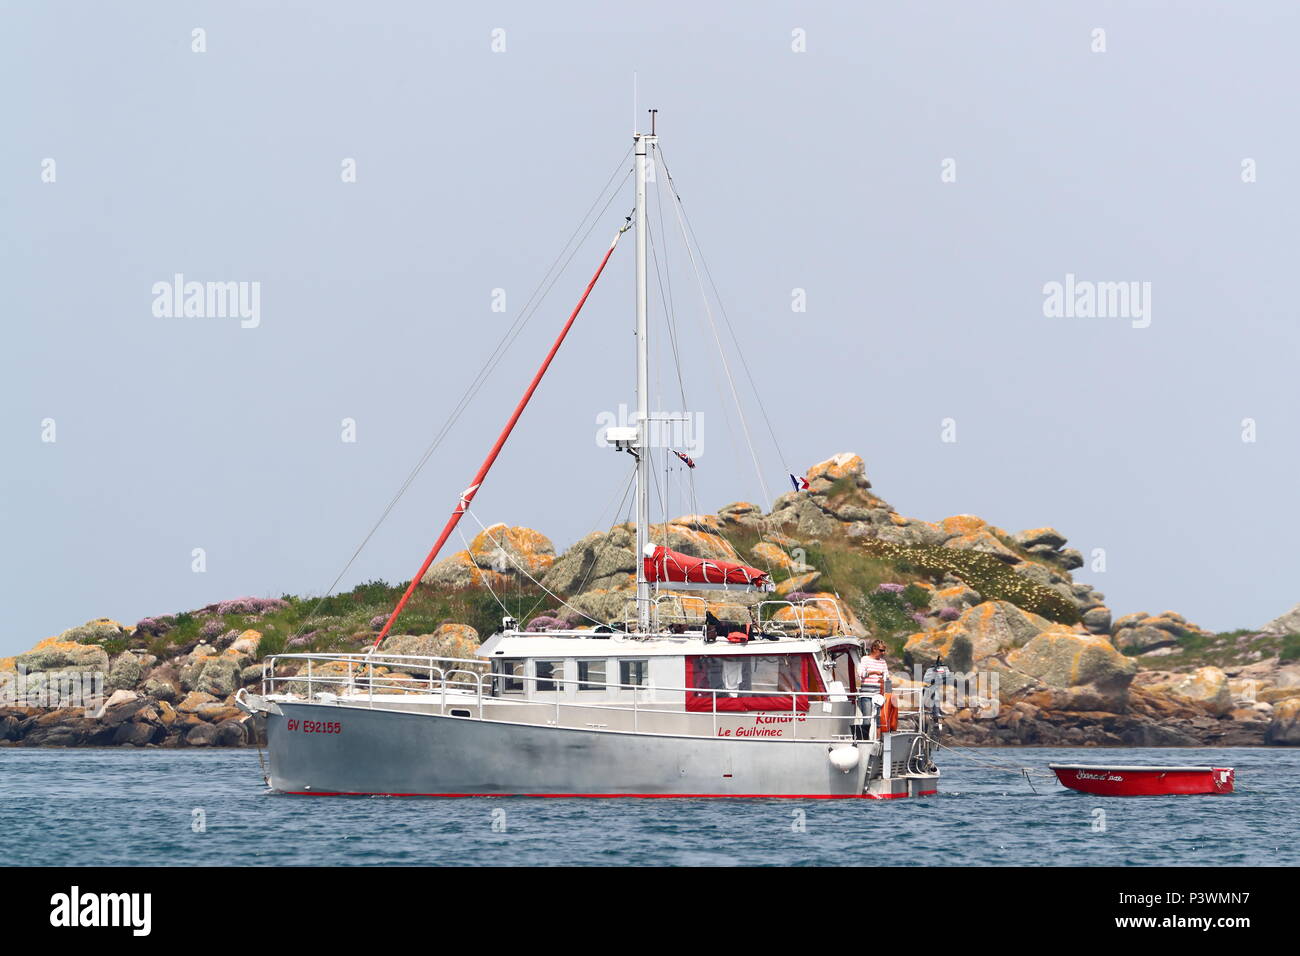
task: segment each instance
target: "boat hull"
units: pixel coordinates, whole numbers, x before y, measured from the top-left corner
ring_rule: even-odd
[[[831,797],[885,798],[930,795],[938,790],[938,774],[880,778],[867,743],[837,742],[833,747],[857,746],[862,757],[848,773],[832,765],[827,741],[737,740],[544,726],[420,713],[283,701],[266,714],[271,788],[284,793],[318,795],[468,796]]]
[[[1232,793],[1234,785],[1234,770],[1230,768],[1200,767],[1138,767],[1072,766],[1049,764],[1061,784],[1071,789],[1098,796],[1140,796],[1218,794]]]

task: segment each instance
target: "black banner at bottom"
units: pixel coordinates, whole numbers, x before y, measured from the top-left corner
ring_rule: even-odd
[[[916,869],[866,866],[834,873],[798,872],[780,868],[653,869],[624,866],[614,874],[559,867],[543,871],[392,868],[53,868],[9,870],[8,939],[75,937],[77,943],[112,941],[126,945],[211,939],[214,905],[227,926],[280,928],[296,943],[374,942],[377,931],[388,944],[407,938],[428,941],[431,928],[446,923],[488,928],[501,918],[517,929],[548,924],[562,912],[566,921],[595,906],[636,907],[639,933],[654,933],[657,920],[675,926],[683,906],[700,915],[712,909],[719,916],[744,908],[785,904],[794,916],[803,907],[866,919],[873,910],[883,917],[870,934],[884,943],[895,930],[902,938],[922,924],[930,931],[949,918],[966,933],[982,918],[1013,922],[1018,934],[1098,935],[1169,934],[1181,940],[1193,932],[1222,945],[1258,928],[1276,931],[1291,925],[1281,912],[1293,874],[1286,869],[990,868],[963,867]],[[754,920],[729,921],[728,943],[747,925],[762,933]]]

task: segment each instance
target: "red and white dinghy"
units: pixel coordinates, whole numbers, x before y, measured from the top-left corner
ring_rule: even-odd
[[[1234,769],[1205,766],[1145,766],[1049,764],[1061,784],[1070,789],[1101,796],[1185,795],[1196,794],[1224,794],[1233,792],[1234,780]]]

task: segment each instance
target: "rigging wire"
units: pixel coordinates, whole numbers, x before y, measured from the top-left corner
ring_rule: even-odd
[[[794,473],[790,468],[765,405],[750,368],[739,338],[736,334],[699,241],[667,164],[660,147],[660,157],[663,162],[665,177],[669,189],[675,200],[674,208],[678,215],[679,224],[683,225],[683,237],[689,230],[689,235],[695,246],[727,329],[770,436],[785,471],[790,474]],[[826,570],[830,571],[830,554],[823,552],[827,566]],[[724,353],[723,361],[730,383],[730,372]],[[837,599],[842,599],[837,588],[833,591]],[[749,442],[749,433],[746,425],[745,436]],[[753,448],[751,443],[750,452],[753,457]],[[744,425],[743,411],[740,416]],[[688,254],[691,247],[688,241]],[[737,398],[737,406],[739,412],[739,402]],[[691,264],[695,265],[694,256]],[[712,325],[711,312],[709,318]]]
[[[599,547],[593,551],[592,561],[578,587],[578,593],[582,593],[597,565],[600,557],[609,545],[615,530],[622,525],[626,525],[632,521],[632,513],[634,501],[630,499],[630,493],[634,485],[636,471],[634,466],[624,487],[623,496],[616,511],[615,516],[621,513],[626,515],[626,519],[620,523],[612,523]]]
[[[582,594],[598,562],[600,557],[608,546],[614,531],[618,527],[617,517],[622,514],[634,481],[636,472],[633,467],[620,495],[618,503],[611,516],[611,522],[602,541],[592,552],[592,560],[578,586],[576,593]],[[591,533],[596,533],[603,522],[603,517],[608,509],[608,504],[602,510]],[[522,621],[532,617],[542,602],[540,597],[533,605],[526,616]]]
[[[933,744],[985,768],[1021,775],[1026,777],[1035,776],[1056,779],[1054,774],[1033,768],[1003,764],[986,758],[982,759],[973,756],[968,753],[969,748],[955,747],[943,743],[927,734],[925,738]]]
[[[765,501],[770,505],[772,498],[754,447],[752,439],[731,371],[730,365],[715,323],[712,310],[700,271],[684,221],[680,199],[678,196],[674,208],[683,238],[687,253],[697,280],[705,308],[706,316],[715,341],[731,393]],[[665,162],[665,173],[672,187],[672,181]],[[675,186],[671,191],[677,197]],[[751,376],[751,389],[753,384]]]
[[[676,201],[675,208],[679,210],[697,250],[717,302],[722,316],[729,332],[747,378],[757,400],[758,405],[773,443],[784,468],[789,472],[789,466],[753,376],[718,289],[680,195],[662,153],[662,148],[658,149],[663,162],[665,175],[671,192]]]
[[[666,160],[663,160],[665,175],[664,180],[656,180],[660,187],[656,191],[656,204],[661,226],[661,234],[663,234],[663,218],[662,213],[663,203],[662,192],[666,187],[674,201],[672,204],[677,217],[687,255],[694,271],[710,328],[713,334],[736,408],[745,442],[748,447],[765,501],[770,505],[772,499],[762,472],[736,388],[726,354],[718,334],[700,272],[691,248],[693,233],[688,238],[686,225],[683,223],[685,212],[667,167]],[[682,378],[681,367],[674,322],[669,322],[669,328],[679,380]],[[694,475],[689,475],[692,501],[692,512],[698,514],[700,510],[695,493]],[[744,368],[752,389],[759,400],[759,405],[766,420],[767,415],[746,363]],[[743,353],[728,320],[727,324],[737,351],[744,363]],[[774,576],[771,561],[762,555],[761,559],[770,577]],[[721,311],[722,303],[710,273],[710,283],[713,287]],[[784,467],[784,458],[777,443],[778,456],[782,459]],[[726,404],[724,400],[721,404],[726,418]],[[771,433],[771,422],[767,420],[768,428]],[[704,262],[706,273],[708,270],[707,262]],[[700,258],[703,263],[703,254],[701,249]],[[665,261],[667,256],[665,238]],[[683,404],[686,403],[683,389]],[[660,160],[664,159],[660,150]],[[694,243],[698,250],[698,240]],[[735,552],[735,545],[730,545]],[[725,310],[722,311],[725,319]],[[652,240],[652,252],[654,248]]]
[[[662,245],[664,266],[661,270],[659,258],[660,244],[656,243],[653,221],[647,217],[647,234],[661,301],[664,308],[675,369],[684,413],[689,414],[689,404],[686,395],[674,300],[672,295],[671,278],[668,255],[669,247],[663,215],[663,192],[666,188],[663,179],[658,179],[654,197]],[[689,501],[691,514],[701,514],[694,470],[687,467],[684,480],[678,482],[684,488],[683,499]],[[671,501],[673,487],[669,478],[671,459],[665,454],[665,493]],[[769,575],[773,576],[773,568],[769,559],[762,555],[760,559]],[[741,557],[738,548],[719,530],[719,537],[730,544],[737,557]],[[726,421],[727,404],[719,392],[720,405]],[[667,530],[668,512],[665,508],[665,547]],[[682,468],[676,468],[673,472],[682,472]]]
[[[402,484],[346,563],[303,621],[299,633],[307,627],[326,599],[330,596],[438,448],[526,326],[614,200],[631,173],[630,168],[611,193],[610,188],[631,152],[630,147],[620,159],[593,202],[550,264],[510,327],[506,331],[468,386],[442,426],[411,470]],[[608,192],[610,196],[593,219],[592,213]],[[590,225],[575,246],[574,240],[590,219]],[[563,264],[556,268],[562,258]]]
[[[481,529],[502,551],[520,573],[557,602],[561,607],[565,607],[594,624],[601,625],[607,623],[597,620],[578,608],[573,606],[549,589],[526,568],[513,558],[505,548],[501,546],[499,540],[493,536],[471,508],[466,508],[464,513],[469,515]],[[509,611],[492,591],[492,596],[508,615]],[[464,537],[463,532],[457,529],[463,541]]]
[[[732,429],[727,401],[718,385],[717,381],[711,377],[710,381],[717,396],[718,406],[721,411],[725,431],[728,437],[732,452],[735,457],[734,467],[738,473],[744,470],[745,466]],[[663,225],[663,192],[670,189],[663,179],[656,179],[656,205],[660,222],[660,234],[664,238],[665,262],[667,258],[667,232]],[[670,312],[669,332],[671,341],[674,347],[674,360],[676,364],[679,381],[683,380],[680,350],[676,347],[680,336],[677,329],[675,308]],[[699,511],[698,502],[695,502],[694,510]],[[687,407],[683,390],[683,405]],[[655,251],[652,238],[651,252]],[[694,490],[694,481],[692,475],[692,487]]]
[[[690,415],[690,406],[686,395],[685,378],[683,374],[675,305],[672,289],[667,231],[664,224],[662,192],[663,180],[656,177],[656,188],[653,195],[663,249],[663,266],[661,271],[659,259],[659,251],[654,239],[654,230],[648,227],[647,231],[661,299],[664,309],[670,346],[677,378],[683,414]],[[693,468],[688,470],[688,481],[691,513],[700,513]],[[657,155],[658,147],[656,143],[654,149]]]
[[[676,331],[676,318],[671,289],[671,274],[668,268],[667,244],[662,222],[662,207],[658,202],[660,217],[660,234],[664,239],[664,265],[662,273],[653,231],[647,222],[647,233],[661,299],[664,306],[673,360],[678,382],[683,414],[690,416],[690,407],[686,395],[682,366]],[[693,469],[688,469],[689,500],[692,513],[700,513]],[[670,463],[665,455],[665,470]],[[667,291],[665,291],[665,273],[667,277]],[[694,428],[690,432],[694,436]]]

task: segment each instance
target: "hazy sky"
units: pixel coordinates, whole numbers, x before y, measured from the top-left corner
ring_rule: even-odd
[[[932,520],[969,511],[1009,530],[1053,524],[1086,554],[1105,549],[1106,571],[1075,573],[1104,591],[1115,614],[1171,608],[1212,629],[1258,625],[1300,600],[1296,348],[1298,11],[1292,3],[495,3],[448,11],[417,3],[4,3],[0,36],[4,131],[0,162],[0,274],[4,288],[1,655],[98,615],[130,621],[244,594],[321,591],[347,560],[630,145],[633,70],[642,107],[657,106],[663,147],[782,446],[783,462],[748,402],[766,480],[779,492],[785,473],[847,449],[863,454],[877,491],[905,514]],[[562,547],[595,528],[627,475],[627,459],[594,443],[596,415],[633,401],[631,242],[621,249],[475,506],[480,518],[536,526]],[[343,582],[410,577],[632,202],[624,190],[482,393]],[[721,392],[717,361],[678,243],[668,250],[692,409],[705,417],[697,480],[703,509],[761,494]],[[153,285],[181,273],[190,281],[260,282],[260,319],[155,317]],[[1044,316],[1044,284],[1085,281],[1150,283],[1149,320]],[[682,404],[665,370],[664,407]],[[505,289],[508,312],[492,312],[493,289]],[[792,312],[793,289],[806,289],[807,312]],[[343,419],[356,420],[356,442],[342,441]],[[193,549],[205,549],[206,572],[192,571]]]

